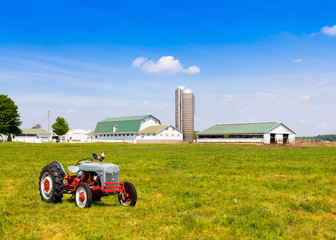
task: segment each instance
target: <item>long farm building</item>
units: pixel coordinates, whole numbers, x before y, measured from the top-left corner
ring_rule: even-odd
[[[280,144],[295,143],[295,132],[290,129],[282,123],[274,122],[266,122],[264,123],[252,123],[230,124],[221,124],[215,125],[201,132],[197,133],[197,142],[202,143],[215,143],[213,142],[222,143],[262,143],[267,144],[276,143]]]

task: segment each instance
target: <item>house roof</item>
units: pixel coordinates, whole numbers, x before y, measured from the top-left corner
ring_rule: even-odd
[[[139,133],[141,134],[156,133],[170,126],[168,125],[157,125],[155,126],[150,126],[138,132]]]
[[[48,131],[43,129],[28,129],[22,128],[24,129],[20,129],[22,130],[22,134],[48,134]]]
[[[199,135],[213,135],[222,134],[226,135],[233,134],[263,134],[269,130],[280,124],[281,123],[275,122],[266,122],[262,123],[251,123],[231,124],[218,124],[196,134]]]
[[[156,118],[151,115],[143,115],[139,116],[118,117],[112,118],[107,118],[97,123],[96,127],[94,131],[94,134],[108,133],[134,133],[138,132],[140,127],[141,121],[149,117],[151,117],[158,121],[160,124],[160,121]],[[116,127],[116,131],[113,131],[114,126]]]

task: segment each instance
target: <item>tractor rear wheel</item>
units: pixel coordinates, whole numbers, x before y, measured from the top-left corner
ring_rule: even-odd
[[[61,170],[57,166],[53,164],[49,164],[44,167],[40,173],[39,182],[39,187],[40,195],[42,200],[48,202],[52,202],[56,203],[61,202],[63,195],[63,189],[64,185],[63,184],[64,175],[63,175]]]
[[[119,192],[118,196],[120,204],[124,205],[125,206],[135,206],[135,205],[137,201],[137,194],[136,189],[132,183],[128,182],[124,182],[124,185],[126,194],[122,193],[124,192]]]
[[[90,188],[87,183],[82,182],[78,184],[75,193],[75,201],[77,206],[81,208],[88,208],[91,206],[92,202],[92,192]]]

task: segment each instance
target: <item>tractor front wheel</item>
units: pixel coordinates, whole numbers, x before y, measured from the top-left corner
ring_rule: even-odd
[[[125,192],[119,192],[118,196],[120,204],[124,205],[125,206],[135,206],[135,205],[137,201],[137,194],[136,189],[132,183],[128,182],[124,182]]]
[[[57,166],[53,164],[50,164],[45,166],[42,170],[40,174],[39,181],[39,185],[40,195],[42,200],[48,202],[52,202],[56,203],[61,202],[63,195],[63,181],[64,177],[61,171]]]
[[[91,206],[92,202],[92,192],[90,188],[87,183],[82,182],[78,184],[75,193],[75,201],[77,206],[81,208],[88,208]]]

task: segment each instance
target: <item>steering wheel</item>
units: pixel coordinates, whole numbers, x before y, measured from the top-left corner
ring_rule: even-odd
[[[82,159],[78,161],[77,160],[77,165],[78,165],[82,162],[86,160],[90,160],[87,162],[91,162],[94,160],[91,158],[85,158],[83,159]]]

